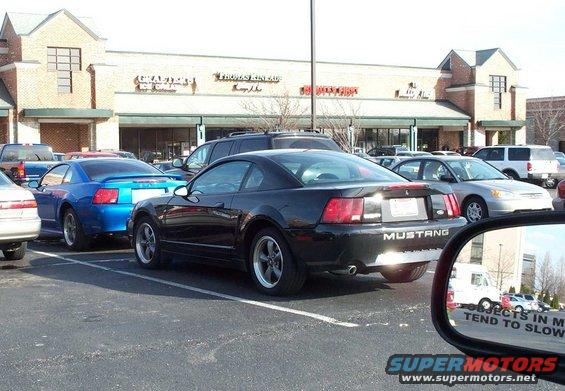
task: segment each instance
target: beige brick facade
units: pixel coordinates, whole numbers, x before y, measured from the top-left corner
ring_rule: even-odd
[[[304,89],[310,84],[309,62],[297,61],[115,51],[105,51],[105,40],[89,27],[88,21],[77,18],[64,9],[42,19],[35,15],[31,27],[18,25],[25,16],[20,16],[14,27],[8,13],[1,34],[0,49],[0,78],[16,104],[5,121],[5,134],[0,136],[9,141],[47,142],[62,152],[75,148],[117,149],[126,144],[138,145],[137,154],[145,151],[138,141],[124,143],[121,129],[136,128],[139,139],[145,141],[143,129],[185,129],[192,146],[195,141],[190,138],[197,124],[206,124],[208,135],[221,134],[217,129],[235,130],[247,126],[262,115],[249,110],[250,106],[273,106],[274,97],[286,95],[295,102],[305,128],[308,122],[309,98]],[[525,92],[518,84],[518,72],[501,50],[476,52],[476,63],[468,53],[452,51],[438,68],[361,64],[319,63],[317,85],[323,87],[318,102],[318,111],[321,117],[341,117],[355,119],[363,129],[431,129],[439,136],[431,145],[456,149],[462,143],[481,145],[494,139],[493,135],[499,130],[516,131],[516,141],[521,140],[522,129],[517,124],[525,118]],[[58,93],[56,71],[48,69],[48,47],[80,49],[80,69],[72,71],[72,93]],[[494,110],[492,93],[489,87],[489,75],[506,75],[507,91],[502,95],[502,109]],[[248,81],[236,80],[239,75],[264,75],[268,80]],[[140,78],[147,81],[162,77],[161,83],[140,85]],[[406,139],[390,139],[390,142],[406,143]],[[152,130],[150,138],[161,139]],[[224,81],[217,73],[229,74]]]

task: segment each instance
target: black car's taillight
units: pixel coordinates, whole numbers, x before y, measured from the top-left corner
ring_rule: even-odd
[[[448,194],[444,194],[443,197],[446,207],[446,209],[448,217],[459,217],[461,214],[460,206],[454,193],[450,193]]]
[[[364,202],[364,198],[331,198],[325,206],[322,216],[321,223],[330,224],[352,224],[361,223],[363,219]]]

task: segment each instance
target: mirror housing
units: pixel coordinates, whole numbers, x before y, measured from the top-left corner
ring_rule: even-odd
[[[481,337],[480,339],[467,336],[459,332],[452,326],[448,312],[454,307],[452,290],[448,289],[453,265],[456,261],[461,251],[472,239],[481,234],[491,231],[509,228],[558,224],[565,225],[565,212],[551,211],[553,212],[533,212],[487,219],[468,225],[462,229],[448,241],[442,252],[436,268],[432,289],[431,306],[432,321],[437,331],[444,340],[466,354],[472,357],[499,356],[537,356],[546,357],[550,356],[558,358],[558,364],[555,372],[547,374],[541,373],[535,374],[540,378],[560,383],[565,385],[565,355],[557,352],[543,350],[497,342]]]
[[[454,183],[456,182],[455,178],[450,175],[441,175],[439,179],[441,182]]]
[[[32,180],[27,183],[27,187],[32,189],[36,189],[39,188],[39,182],[36,180]]]
[[[176,187],[173,193],[176,196],[183,197],[187,197],[189,196],[189,192],[187,186],[183,185]]]
[[[182,168],[184,164],[183,160],[179,158],[174,158],[172,162],[172,167],[177,168]]]

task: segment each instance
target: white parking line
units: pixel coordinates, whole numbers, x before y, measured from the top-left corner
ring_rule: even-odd
[[[174,287],[207,295],[225,299],[255,306],[312,318],[323,322],[349,328],[357,327],[360,325],[353,323],[340,321],[334,318],[304,311],[292,309],[280,306],[243,298],[231,295],[199,288],[184,284],[173,282],[166,280],[135,273],[114,269],[84,261],[77,260],[61,256],[56,254],[33,250],[29,251],[33,253],[49,257],[60,259],[65,261],[90,267],[118,274],[125,275],[150,281],[155,282]]]

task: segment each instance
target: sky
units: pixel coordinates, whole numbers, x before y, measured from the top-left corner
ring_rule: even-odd
[[[560,257],[565,256],[565,243],[562,238],[565,238],[565,224],[552,224],[550,225],[538,225],[526,226],[525,236],[524,253],[533,254],[536,256],[536,260],[537,266],[541,264],[547,252],[555,266],[559,264]]]
[[[317,59],[321,61],[328,61],[436,67],[451,49],[468,49],[473,50],[501,47],[521,70],[520,84],[529,88],[529,97],[565,95],[565,23],[565,0],[476,0],[469,2],[450,0],[402,0],[386,1],[364,0],[316,0]],[[76,15],[93,17],[103,35],[108,38],[107,49],[291,59],[310,59],[309,27],[309,0],[244,0],[126,1],[28,0],[6,1],[0,5],[0,11],[50,13],[64,7]]]

